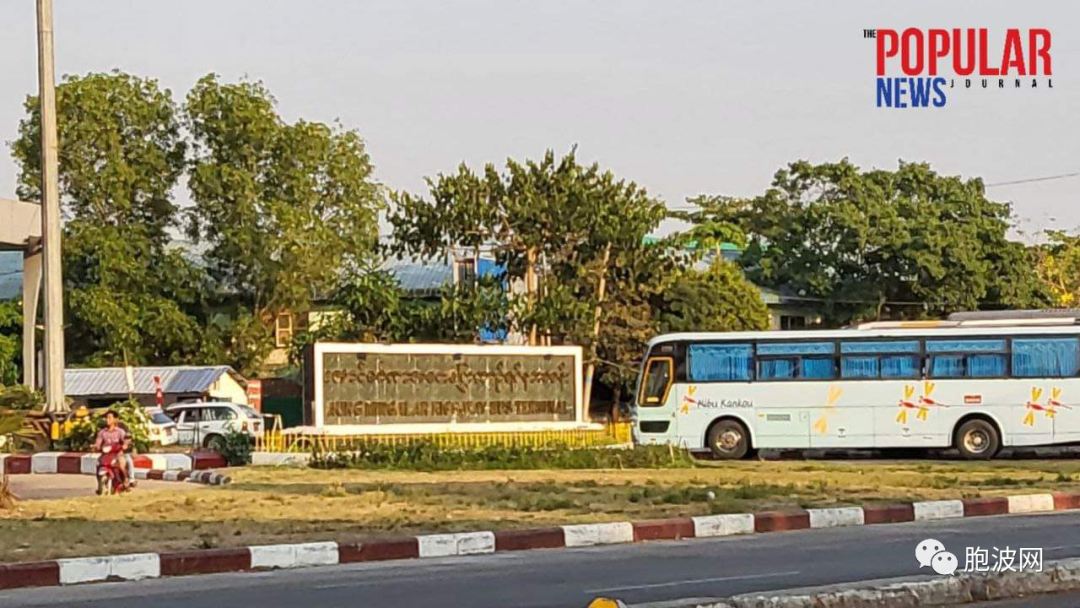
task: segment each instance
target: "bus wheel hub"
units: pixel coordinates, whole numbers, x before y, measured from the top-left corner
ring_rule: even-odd
[[[726,431],[720,435],[720,443],[722,448],[729,450],[736,448],[741,440],[741,435],[735,431]]]

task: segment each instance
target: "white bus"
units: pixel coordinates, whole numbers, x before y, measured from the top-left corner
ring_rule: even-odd
[[[1005,446],[1032,446],[1080,442],[1080,326],[1073,317],[1021,318],[964,313],[947,321],[870,323],[853,330],[667,334],[651,340],[642,366],[634,415],[634,437],[640,444],[673,444],[695,450],[710,450],[720,459],[738,459],[762,448],[957,448],[965,459],[989,459]]]

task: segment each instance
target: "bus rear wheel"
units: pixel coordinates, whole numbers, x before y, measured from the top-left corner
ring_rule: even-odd
[[[739,421],[728,419],[717,421],[710,429],[707,436],[708,446],[716,458],[726,460],[743,459],[749,452],[749,433]]]
[[[993,458],[1000,448],[1000,436],[994,425],[984,419],[972,419],[962,424],[957,430],[955,438],[955,444],[962,458],[969,460],[987,460]]]

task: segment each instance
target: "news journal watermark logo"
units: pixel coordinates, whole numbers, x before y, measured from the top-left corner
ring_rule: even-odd
[[[878,108],[944,108],[956,91],[984,89],[1052,89],[1051,31],[1043,28],[1020,29],[1010,28],[1001,33],[982,28],[924,29],[920,28],[894,29],[863,29],[863,38],[875,40],[875,99]]]
[[[1043,548],[1022,548],[1014,549],[1007,546],[1003,548],[994,547],[986,549],[979,547],[966,547],[964,555],[964,568],[960,570],[958,557],[945,549],[943,543],[934,539],[926,539],[917,545],[915,553],[920,568],[929,567],[940,575],[952,575],[957,572],[1043,572]]]

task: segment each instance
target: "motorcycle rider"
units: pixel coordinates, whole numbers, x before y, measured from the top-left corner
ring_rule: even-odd
[[[115,411],[110,410],[105,415],[106,426],[98,431],[94,445],[95,452],[110,452],[116,450],[125,451],[130,441],[130,435],[118,424],[119,416]],[[115,457],[122,463],[118,468],[122,471],[125,487],[129,484],[131,473],[131,459],[127,454],[121,453]],[[105,476],[99,474],[97,491],[99,495],[107,492]]]

